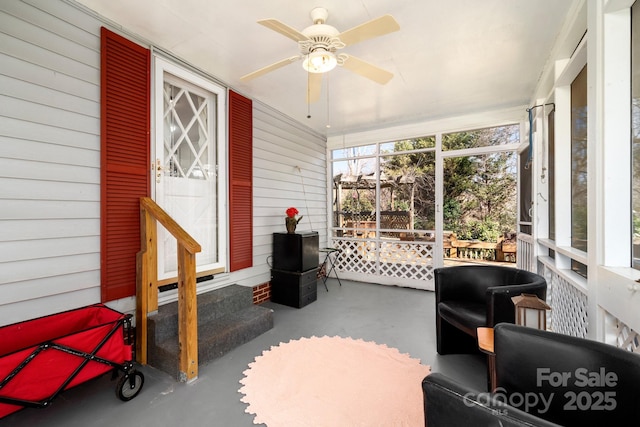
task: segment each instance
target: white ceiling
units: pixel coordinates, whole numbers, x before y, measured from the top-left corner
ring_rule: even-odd
[[[523,105],[529,102],[573,0],[242,0],[77,0],[82,4],[120,25],[128,32],[138,35],[207,72],[244,95],[264,103],[328,136],[413,122]],[[274,18],[300,31],[312,23],[308,13],[318,5],[329,10],[327,23],[343,31],[385,14],[392,14],[401,26],[400,31],[349,46],[344,51],[392,72],[395,78],[383,86],[338,67],[326,75],[320,101],[310,105],[311,119],[307,118],[306,88],[307,76],[299,61],[245,83],[239,82],[241,76],[282,59],[298,54],[298,47],[294,41],[256,23],[258,19]]]

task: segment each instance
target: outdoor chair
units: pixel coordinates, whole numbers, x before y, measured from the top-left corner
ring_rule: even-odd
[[[509,426],[581,426],[613,426],[634,425],[640,418],[640,407],[637,396],[640,392],[640,356],[626,349],[600,342],[532,328],[503,323],[495,327],[495,349],[498,387],[491,393],[466,385],[441,373],[432,373],[423,380],[425,426],[432,427],[468,426],[478,427]]]
[[[537,295],[542,301],[546,299],[547,282],[542,276],[528,271],[510,267],[478,265],[448,267],[435,269],[436,318],[437,352],[442,355],[479,352],[477,340],[477,327],[493,327],[500,322],[515,323],[515,309],[511,298],[524,293]]]

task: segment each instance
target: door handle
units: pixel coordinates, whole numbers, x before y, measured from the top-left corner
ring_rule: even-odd
[[[162,175],[163,167],[162,168],[162,163],[160,159],[156,159],[155,166],[155,170],[156,182],[159,183],[160,183]]]

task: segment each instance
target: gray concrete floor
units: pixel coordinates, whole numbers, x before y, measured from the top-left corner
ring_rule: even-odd
[[[274,328],[264,334],[208,364],[200,367],[198,379],[190,384],[179,383],[164,373],[149,366],[139,368],[145,374],[145,384],[139,395],[129,402],[121,402],[115,395],[115,384],[110,374],[85,383],[60,395],[48,409],[24,409],[0,420],[0,427],[9,426],[93,426],[155,426],[217,426],[232,427],[253,426],[253,416],[244,412],[247,405],[241,402],[240,383],[247,365],[265,350],[282,342],[305,337],[325,335],[358,338],[394,347],[431,366],[433,372],[442,372],[462,382],[480,390],[486,389],[486,371],[485,358],[481,355],[454,355],[440,356],[436,353],[434,299],[433,292],[412,289],[345,281],[341,287],[335,279],[328,279],[328,293],[320,281],[318,285],[318,300],[300,310],[269,302],[262,305],[274,309]]]

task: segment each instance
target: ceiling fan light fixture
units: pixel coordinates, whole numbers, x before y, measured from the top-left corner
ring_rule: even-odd
[[[324,73],[329,71],[336,67],[337,63],[337,59],[335,55],[331,52],[323,49],[316,49],[305,57],[302,63],[303,68],[307,71],[313,73]]]

